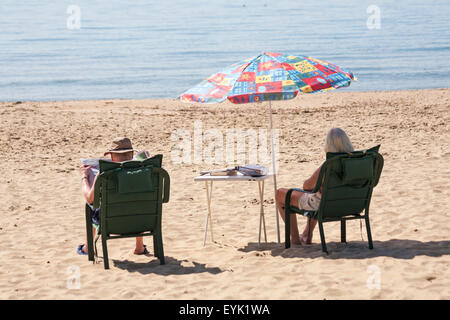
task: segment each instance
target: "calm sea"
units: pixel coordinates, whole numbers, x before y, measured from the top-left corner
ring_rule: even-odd
[[[225,66],[265,51],[270,51],[311,56],[334,63],[353,72],[359,78],[346,91],[390,90],[450,87],[450,0],[345,1],[241,0],[237,1],[225,0],[98,1],[86,0],[54,1],[34,1],[0,0],[0,101],[135,98],[151,98],[174,97]]]

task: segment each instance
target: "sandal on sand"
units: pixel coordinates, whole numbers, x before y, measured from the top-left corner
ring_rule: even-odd
[[[144,251],[141,253],[136,253],[136,252],[133,254],[140,255],[144,255],[149,253],[147,249],[146,245],[144,245]]]
[[[84,252],[83,247],[84,249],[84,244],[82,244],[78,246],[77,249],[77,253],[80,255],[88,255],[88,253]]]

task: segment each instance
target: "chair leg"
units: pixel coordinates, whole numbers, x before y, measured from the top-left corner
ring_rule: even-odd
[[[90,234],[88,234],[88,240],[87,238],[88,246],[88,257],[89,261],[95,261],[94,254],[94,246],[93,239],[92,226],[90,226]]]
[[[320,234],[322,247],[322,251],[328,254],[327,248],[325,240],[323,224],[321,220],[319,218],[319,222],[318,220]]]
[[[102,247],[103,251],[104,267],[105,269],[109,269],[108,253],[107,250],[107,243],[106,236],[105,238],[102,234]]]
[[[346,221],[345,219],[341,219],[341,243],[346,243]]]
[[[365,217],[365,221],[367,232],[369,247],[369,249],[373,249],[373,245],[370,226],[369,219],[369,218],[366,212]]]
[[[153,242],[154,252],[154,256],[158,258],[159,258],[158,254],[159,256],[158,242],[156,238],[157,237],[155,233],[154,233],[152,237],[153,237]]]
[[[163,247],[162,235],[160,231],[158,234],[158,256],[161,265],[165,264],[164,254]]]
[[[88,253],[88,260],[90,261],[94,261],[94,257],[93,240],[92,225],[91,214],[91,210],[90,208],[86,203],[85,208],[86,228],[87,239]]]
[[[285,210],[285,248],[290,248],[290,214],[289,210],[286,210],[286,207]]]

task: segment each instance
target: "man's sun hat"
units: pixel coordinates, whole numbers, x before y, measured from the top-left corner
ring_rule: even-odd
[[[104,153],[105,157],[107,154],[116,153],[125,153],[133,151],[139,151],[134,149],[133,148],[130,139],[125,137],[119,137],[115,139],[114,139],[111,146],[110,150]]]

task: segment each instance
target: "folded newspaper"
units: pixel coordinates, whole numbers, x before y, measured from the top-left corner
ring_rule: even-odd
[[[258,177],[256,176],[263,176],[268,174],[268,170],[266,167],[258,165],[247,164],[243,166],[237,166],[233,168],[219,169],[207,171],[201,171],[200,174],[202,175],[209,174],[212,176],[228,176],[237,175],[239,171],[242,175]]]
[[[244,175],[251,176],[263,176],[268,174],[268,170],[266,167],[259,165],[247,164],[243,166],[237,166],[236,169],[238,171]]]
[[[99,160],[111,161],[111,159],[107,158],[87,158],[85,159],[81,159],[81,164],[84,165],[90,166],[89,174],[88,179],[89,184],[91,187],[93,183],[96,175],[98,174],[99,170]]]
[[[98,174],[99,170],[99,160],[110,161],[112,160],[109,158],[87,158],[85,159],[81,159],[81,164],[90,166],[89,175],[88,180],[90,185],[92,185],[96,175]],[[150,157],[150,155],[148,151],[144,150],[136,154],[133,159],[136,160],[144,160]]]
[[[212,176],[232,176],[237,175],[238,171],[234,168],[228,168],[224,169],[219,169],[207,171],[201,171],[200,174],[203,175],[208,174]]]
[[[134,157],[135,160],[146,160],[144,159],[150,158],[150,153],[148,151],[144,150],[142,151],[137,153]]]

